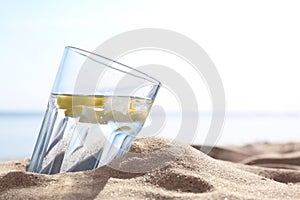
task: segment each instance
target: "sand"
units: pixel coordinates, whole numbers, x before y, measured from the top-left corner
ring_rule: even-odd
[[[122,199],[231,199],[300,199],[300,144],[296,143],[282,144],[258,144],[239,147],[232,146],[228,147],[216,147],[207,155],[198,150],[200,146],[193,147],[177,143],[173,143],[165,139],[152,138],[136,140],[131,149],[131,153],[115,161],[111,168],[107,166],[90,171],[71,173],[64,173],[52,175],[40,175],[26,172],[26,166],[30,160],[4,162],[0,163],[0,199]]]

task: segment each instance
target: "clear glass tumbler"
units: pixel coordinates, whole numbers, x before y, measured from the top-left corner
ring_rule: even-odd
[[[73,47],[66,47],[49,100],[47,109],[31,160],[27,171],[46,174],[53,174],[63,172],[70,172],[87,170],[96,168],[107,164],[112,160],[127,152],[133,140],[141,129],[147,117],[160,86],[160,82],[148,75],[135,69],[100,55]]]

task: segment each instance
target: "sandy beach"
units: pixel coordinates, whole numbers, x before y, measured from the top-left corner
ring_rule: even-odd
[[[132,145],[131,154],[116,160],[111,167],[104,167],[89,171],[72,173],[64,173],[52,175],[44,175],[25,172],[30,159],[25,159],[21,161],[0,162],[0,199],[224,199],[300,199],[300,143],[272,144],[263,143],[244,146],[230,146],[213,148],[208,155],[201,152],[201,146],[189,146],[158,138],[139,139]]]

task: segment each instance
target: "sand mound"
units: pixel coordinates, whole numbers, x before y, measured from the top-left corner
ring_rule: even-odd
[[[248,157],[241,157],[248,154],[244,152],[230,149],[231,156],[235,156],[234,152],[238,152],[239,158],[233,158],[241,163],[236,163],[214,159],[189,146],[173,143],[167,140],[150,138],[136,141],[132,147],[131,154],[127,155],[113,163],[112,167],[104,167],[94,170],[83,172],[57,174],[55,175],[46,175],[34,174],[26,172],[24,166],[27,162],[8,162],[0,164],[0,199],[227,199],[300,199],[300,171],[296,169],[281,169],[267,168],[251,165],[246,165],[241,162]],[[131,167],[136,169],[145,167],[147,163],[157,170],[147,172],[139,169],[139,173],[131,173],[114,169],[115,168],[126,170]],[[291,153],[295,150],[282,152],[267,152],[269,156],[276,153],[278,159],[280,153]],[[297,167],[295,164],[283,163]],[[254,154],[256,156],[262,154],[262,152]],[[225,148],[221,157],[224,158]],[[217,151],[222,152],[221,147]],[[285,157],[290,158],[291,154]],[[166,161],[168,164],[161,164]]]
[[[254,165],[264,167],[272,168],[287,169],[300,170],[300,143],[273,144],[263,143],[259,143],[254,145],[249,145],[241,147],[215,147],[209,152],[209,156],[217,159],[234,162],[242,163],[248,165]],[[202,147],[200,146],[195,146],[193,147],[201,151]]]

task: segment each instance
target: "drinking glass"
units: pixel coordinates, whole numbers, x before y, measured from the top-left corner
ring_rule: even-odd
[[[49,99],[47,108],[41,128],[31,159],[28,171],[33,172],[47,174],[53,174],[63,172],[70,172],[87,170],[96,168],[107,164],[112,160],[127,152],[132,142],[142,127],[147,117],[153,102],[160,87],[160,82],[148,75],[135,69],[103,56],[74,47],[66,47],[61,62],[51,94]]]

